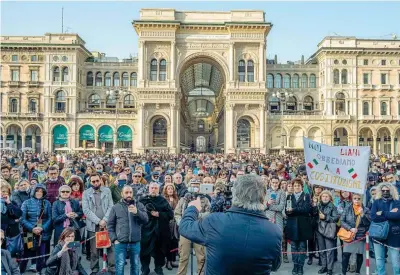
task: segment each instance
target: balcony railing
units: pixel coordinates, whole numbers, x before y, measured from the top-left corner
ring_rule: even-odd
[[[3,118],[17,118],[21,119],[26,118],[41,118],[43,117],[43,113],[39,113],[35,112],[36,113],[30,112],[26,113],[14,112],[2,112],[0,115]]]
[[[8,84],[9,87],[16,87],[20,86],[20,81],[9,81]]]
[[[381,84],[379,88],[382,90],[391,90],[392,89],[392,85],[388,84]]]
[[[29,81],[28,84],[29,87],[38,87],[40,85],[39,81]]]

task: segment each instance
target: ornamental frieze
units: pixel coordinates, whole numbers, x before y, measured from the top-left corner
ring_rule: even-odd
[[[184,44],[180,44],[179,46],[180,48],[195,49],[227,49],[229,48],[229,44],[213,43],[186,43]]]
[[[175,32],[168,32],[152,31],[142,31],[141,33],[141,37],[173,37],[175,36]]]

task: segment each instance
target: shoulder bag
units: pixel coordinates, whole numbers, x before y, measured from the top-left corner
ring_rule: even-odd
[[[341,227],[337,235],[342,241],[349,243],[353,241],[355,237],[356,234],[342,227]],[[359,225],[361,219],[361,215],[358,215],[356,220],[356,224],[355,228],[357,229]]]
[[[383,222],[371,222],[369,230],[369,233],[370,237],[371,237],[378,240],[386,240],[388,237],[390,225],[388,220],[387,220]],[[392,201],[390,204],[390,212],[392,209]]]

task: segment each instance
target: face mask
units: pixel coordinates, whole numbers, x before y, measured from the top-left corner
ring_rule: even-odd
[[[390,193],[388,192],[384,192],[383,194],[382,192],[382,197],[385,198],[390,198]]]
[[[98,173],[102,173],[103,171],[100,169],[97,170]]]

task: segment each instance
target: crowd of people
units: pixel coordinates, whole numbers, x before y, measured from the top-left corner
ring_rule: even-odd
[[[318,273],[331,275],[341,249],[341,272],[359,274],[365,257],[365,237],[372,223],[387,223],[388,235],[383,239],[371,240],[370,255],[376,262],[376,274],[384,275],[388,256],[393,275],[400,275],[400,157],[371,156],[365,195],[310,184],[307,174],[303,156],[288,155],[278,156],[242,154],[238,155],[208,154],[101,154],[85,153],[60,155],[53,153],[13,153],[2,153],[1,166],[1,262],[2,274],[20,274],[31,271],[41,274],[87,274],[81,263],[83,256],[90,262],[90,274],[96,274],[101,270],[99,265],[103,250],[96,247],[96,232],[107,231],[112,244],[107,250],[107,267],[109,272],[119,275],[124,274],[124,266],[130,261],[130,275],[150,274],[150,261],[154,259],[154,273],[163,274],[163,269],[176,270],[177,274],[182,275],[187,273],[191,251],[195,251],[198,274],[204,274],[208,252],[202,242],[193,242],[179,233],[182,219],[190,203],[196,199],[200,200],[199,215],[194,217],[201,221],[213,212],[226,212],[232,206],[232,193],[239,178],[244,175],[257,175],[265,190],[265,202],[256,208],[263,212],[270,222],[276,225],[283,236],[281,246],[282,254],[279,258],[285,263],[289,263],[288,255],[292,254],[293,275],[303,275],[305,263],[321,265]],[[230,221],[213,219],[215,229]],[[202,187],[213,185],[212,189]]]

